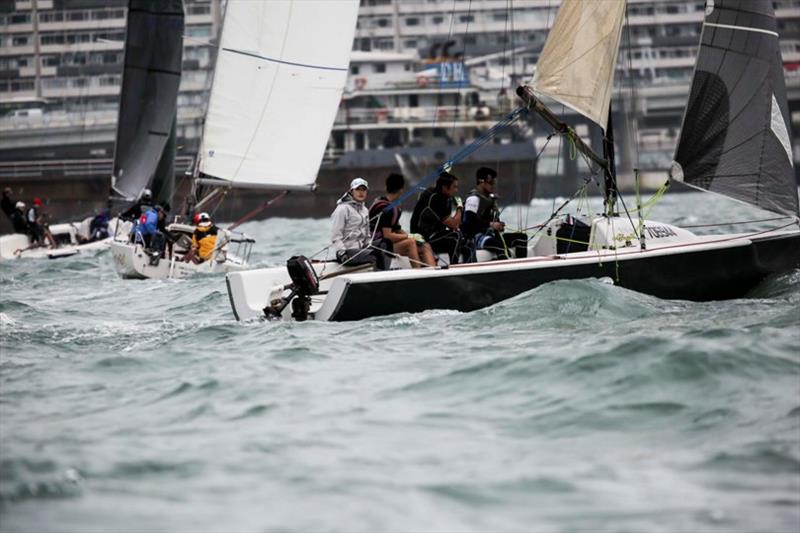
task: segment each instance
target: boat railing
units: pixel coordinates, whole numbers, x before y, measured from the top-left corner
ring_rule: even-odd
[[[226,253],[228,257],[233,256],[239,259],[244,263],[248,263],[255,240],[243,233],[229,230],[224,230],[227,234]]]
[[[395,124],[443,122],[473,122],[490,121],[502,115],[500,108],[483,105],[479,106],[448,106],[426,107],[392,107],[339,109],[334,126],[351,125],[366,125]]]

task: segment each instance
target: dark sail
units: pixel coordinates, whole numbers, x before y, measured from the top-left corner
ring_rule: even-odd
[[[696,67],[671,176],[690,185],[729,196],[771,211],[792,215],[798,215],[798,198],[793,167],[790,126],[783,70],[776,24],[772,2],[764,0],[708,0]]]
[[[176,106],[181,72],[184,19],[182,0],[129,0],[123,81],[121,90],[112,180],[114,191],[130,199],[136,198],[151,181],[167,144],[176,114]]]
[[[177,117],[174,117],[171,129],[157,166],[151,187],[153,196],[155,203],[163,205],[167,204],[172,205],[175,188],[175,166],[176,144],[176,135]]]

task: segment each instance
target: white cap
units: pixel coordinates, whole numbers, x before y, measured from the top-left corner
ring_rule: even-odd
[[[15,206],[17,209],[21,209],[25,208],[25,203],[21,201],[18,201],[15,205]]]
[[[152,193],[150,189],[144,189],[141,194],[141,198],[144,199],[149,199],[152,197]]]
[[[212,224],[210,216],[205,212],[203,212],[199,214],[198,219],[199,219],[198,226],[201,227],[207,227],[211,225]]]
[[[361,178],[356,178],[351,181],[350,186],[350,190],[353,190],[361,186],[366,187],[368,190],[369,188],[368,182],[365,179]]]

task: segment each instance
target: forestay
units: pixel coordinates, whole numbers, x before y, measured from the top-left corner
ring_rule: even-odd
[[[719,193],[775,212],[797,216],[798,200],[793,164],[785,84],[776,23],[772,3],[747,0],[716,0],[707,4],[696,68],[671,174],[672,178],[699,188]]]
[[[173,126],[181,73],[184,20],[182,0],[129,0],[124,65],[115,147],[112,180],[112,188],[127,199],[134,199],[151,182]]]
[[[204,175],[225,180],[236,186],[287,189],[308,189],[313,187],[346,81],[358,7],[358,0],[274,0],[266,2],[228,0],[202,144],[200,170]]]
[[[625,11],[625,0],[563,0],[539,59],[532,84],[536,92],[546,95],[582,114],[605,129],[613,86],[614,74]]]

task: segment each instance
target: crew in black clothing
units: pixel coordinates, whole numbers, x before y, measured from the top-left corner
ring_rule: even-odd
[[[458,188],[458,178],[447,172],[442,172],[438,177],[435,187],[423,191],[413,211],[410,225],[412,233],[420,233],[431,246],[434,252],[448,254],[451,263],[456,263],[460,254],[463,240],[460,228],[463,205],[461,199],[457,196]]]
[[[15,211],[15,204],[11,198],[12,191],[10,187],[5,187],[2,193],[2,197],[0,200],[0,208],[6,216],[10,219],[12,219],[13,212]]]
[[[25,215],[25,203],[18,201],[9,217],[11,220],[13,227],[14,233],[28,234],[29,228]]]
[[[505,223],[499,220],[499,209],[497,205],[497,196],[493,193],[498,173],[493,169],[486,167],[482,167],[477,170],[476,177],[477,186],[469,194],[465,202],[461,229],[465,239],[472,241],[476,250],[485,249],[494,252],[498,259],[508,259],[512,250],[517,258],[527,257],[527,236],[523,233],[505,232]]]
[[[131,206],[125,211],[120,214],[119,217],[125,220],[131,220],[136,221],[145,213],[153,207],[152,202],[152,192],[148,189],[144,189],[136,203]]]

